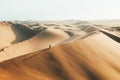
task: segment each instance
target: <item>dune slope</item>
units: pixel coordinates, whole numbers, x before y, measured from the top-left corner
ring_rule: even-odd
[[[36,33],[25,26],[20,24],[15,24],[11,22],[5,21],[7,22],[4,21],[2,22],[0,22],[0,49],[7,47],[12,44],[23,41],[30,38],[36,34]]]
[[[102,33],[98,33],[98,34],[93,35],[84,39],[75,41],[73,42],[51,48],[46,49],[41,51],[39,51],[32,53],[19,57],[6,61],[2,62],[0,65],[0,79],[4,80],[8,79],[9,80],[34,80],[32,79],[41,80],[120,80],[120,63],[119,65],[120,59],[120,54],[119,50],[120,48],[120,44],[111,39]]]
[[[19,56],[29,53],[33,52],[47,48],[49,48],[49,46],[53,46],[59,43],[68,38],[70,37],[64,32],[60,30],[53,29],[49,29],[49,28],[37,34],[33,37],[25,41],[18,43],[17,43],[6,48],[2,51],[0,53],[0,61],[2,61],[13,58]]]

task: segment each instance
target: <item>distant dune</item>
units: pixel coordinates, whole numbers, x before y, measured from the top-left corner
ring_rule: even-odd
[[[0,49],[4,48],[12,44],[23,41],[30,38],[35,35],[35,32],[34,32],[28,28],[24,25],[15,24],[11,22],[3,21],[4,22],[0,22]]]
[[[51,22],[31,22],[33,21],[27,22],[22,22],[16,21],[18,22],[14,22],[2,21],[4,22],[0,22],[0,74],[0,80],[120,80],[120,54],[119,50],[120,48],[119,27],[114,27],[114,31],[112,27],[107,27],[102,25],[94,24],[83,22],[75,21]]]

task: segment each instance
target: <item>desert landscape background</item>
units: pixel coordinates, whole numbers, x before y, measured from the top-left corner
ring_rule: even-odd
[[[116,20],[86,21],[73,20],[55,21],[34,21],[30,20],[26,21],[19,21],[16,20],[12,21],[1,21],[0,24],[0,76],[0,80],[120,80],[120,53],[119,51],[120,47],[120,20]]]

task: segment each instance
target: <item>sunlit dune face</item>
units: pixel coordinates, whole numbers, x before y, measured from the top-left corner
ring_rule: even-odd
[[[5,79],[12,80],[120,80],[120,51],[119,53],[120,46],[119,41],[119,37],[110,32],[92,25],[79,25],[79,22],[73,26],[68,26],[72,24],[61,26],[59,26],[56,30],[54,26],[58,26],[58,25],[51,24],[47,25],[45,25],[46,28],[42,30],[34,30],[38,32],[33,33],[35,32],[34,31],[21,24],[15,24],[15,26],[12,26],[12,23],[6,22],[2,22],[4,23],[0,23],[0,29],[1,33],[0,40],[1,40],[0,47],[6,46],[10,43],[11,45],[0,50],[0,79],[3,80],[7,80]],[[70,31],[74,35],[70,35],[66,30]],[[16,37],[17,37],[15,44],[11,44],[13,42]],[[81,31],[85,33],[76,34],[74,34],[78,32]],[[26,36],[30,36],[29,35],[31,36],[26,38]]]
[[[0,49],[5,47],[9,45],[14,41],[16,37],[13,31],[12,32],[12,28],[10,26],[12,25],[3,24],[5,23],[0,23]]]
[[[1,55],[0,62],[6,60],[11,59],[15,57],[19,56],[33,52],[44,49],[49,48],[49,46],[52,46],[56,45],[61,42],[64,41],[64,40],[69,38],[69,34],[68,36],[64,31],[55,29],[54,29],[49,28],[45,30],[41,32],[40,32],[31,38],[27,40],[11,45],[10,46],[5,48],[5,49],[0,51],[0,57]],[[18,36],[20,34],[19,32]],[[7,56],[8,55],[10,56]]]
[[[119,80],[120,78],[120,67],[119,63],[120,59],[119,48],[120,50],[120,44],[111,39],[102,33],[98,33],[84,39],[79,40],[68,43],[53,47],[54,48],[48,48],[44,50],[35,52],[30,54],[27,54],[23,56],[12,59],[8,61],[2,62],[0,65],[0,77],[1,75],[0,79],[4,79],[3,80],[7,77],[12,80],[26,79],[30,79],[30,80],[34,79],[43,80]],[[19,74],[20,76],[17,75]]]

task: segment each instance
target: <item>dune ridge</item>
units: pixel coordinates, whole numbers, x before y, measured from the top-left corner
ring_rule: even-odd
[[[33,37],[25,41],[18,43],[12,45],[6,48],[2,51],[0,53],[1,59],[0,57],[0,62],[8,59],[16,57],[22,55],[33,52],[47,48],[49,48],[50,45],[53,46],[59,43],[68,38],[70,37],[66,34],[66,33],[61,30],[58,30],[49,28],[47,29],[46,29],[43,31],[37,34]]]
[[[20,24],[16,24],[8,21],[3,21],[1,22],[0,23],[0,49],[2,49],[9,46],[9,45],[17,43],[28,39],[32,37],[37,33],[33,31],[24,25]]]
[[[26,80],[30,79],[29,80],[37,79],[35,80],[120,80],[120,67],[119,63],[120,59],[119,48],[120,50],[120,44],[116,42],[115,41],[104,34],[102,33],[99,33],[92,35],[83,39],[74,41],[70,43],[68,43],[43,50],[32,53],[16,58],[0,63],[0,79],[4,80],[7,78],[10,80],[18,80],[22,79]],[[19,73],[19,77],[18,74],[15,73]]]
[[[22,23],[20,24],[14,22],[2,21],[4,22],[0,22],[0,32],[1,30],[0,39],[0,80],[53,80],[120,80],[120,53],[119,51],[120,47],[119,40],[120,40],[118,36],[113,34],[110,32],[101,28],[102,27],[97,27],[97,25],[81,24],[80,22],[68,23],[62,23],[57,22],[56,25],[54,22],[45,24],[47,23],[34,23],[29,24],[29,21],[27,24],[23,25]],[[6,39],[9,38],[8,40]]]

